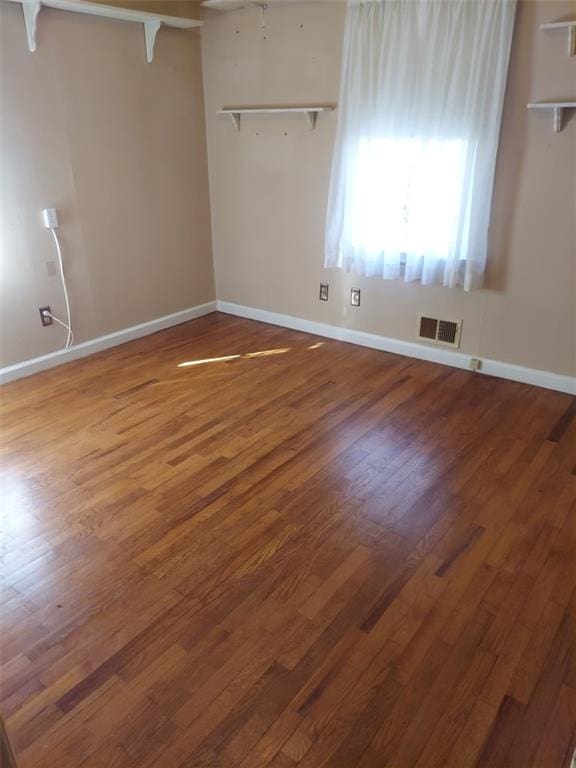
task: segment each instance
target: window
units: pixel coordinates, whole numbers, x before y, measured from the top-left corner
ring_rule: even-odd
[[[468,289],[481,286],[485,265],[492,190],[515,9],[513,0],[350,0],[347,11],[338,134],[334,153],[326,236],[326,266],[342,268],[365,275],[440,283],[451,287],[461,284]]]

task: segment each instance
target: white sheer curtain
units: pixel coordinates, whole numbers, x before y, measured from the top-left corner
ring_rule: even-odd
[[[467,290],[482,287],[494,174],[515,11],[515,0],[349,0],[344,39],[344,54],[338,130],[333,162],[326,236],[326,266],[389,279],[419,280],[424,284],[438,282],[451,287],[462,284]]]

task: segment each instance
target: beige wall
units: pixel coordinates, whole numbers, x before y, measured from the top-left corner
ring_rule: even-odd
[[[40,209],[54,205],[58,210],[77,341],[83,341],[214,299],[200,42],[199,32],[162,29],[158,34],[154,63],[145,62],[143,32],[140,25],[43,9],[39,20],[37,53],[27,51],[21,7],[1,1],[1,160],[2,226],[1,365],[7,365],[60,349],[66,333],[57,327],[41,328],[37,307],[48,303],[59,316],[65,315],[59,278],[48,276],[46,263],[56,259],[50,234],[40,226]]]
[[[323,268],[324,221],[336,115],[321,115],[316,133],[309,131],[303,116],[246,117],[240,134],[216,110],[226,104],[285,104],[337,102],[344,9],[339,1],[270,6],[264,31],[257,8],[228,13],[207,12],[202,36],[217,293],[219,299],[413,341],[416,315],[420,312],[464,319],[462,349],[469,354],[571,375],[576,374],[576,113],[559,136],[552,133],[550,115],[527,113],[527,100],[576,95],[576,60],[567,58],[565,33],[540,33],[539,23],[575,15],[576,2],[520,3],[505,108],[491,231],[488,289],[474,293],[362,278]],[[64,331],[40,326],[37,308],[46,303],[62,316],[64,308],[59,280],[47,274],[46,263],[55,259],[50,235],[39,224],[40,209],[51,204],[58,208],[78,342],[214,299],[199,33],[161,29],[153,65],[145,64],[141,26],[42,9],[37,53],[27,52],[20,7],[0,2],[1,46],[2,337],[0,365],[7,365],[61,348]],[[349,308],[349,287],[362,288],[362,308]],[[330,303],[318,302],[318,282],[330,282]],[[184,11],[167,0],[154,0],[167,13]],[[197,15],[196,3],[187,3],[186,14]]]
[[[240,133],[235,132],[228,118],[215,115],[222,105],[323,103],[338,101],[341,41],[345,8],[338,2],[269,7],[266,30],[261,29],[258,9],[207,15],[202,41],[207,116],[215,266],[218,299],[413,341],[417,312],[463,319],[462,349],[469,354],[570,375],[576,372],[576,113],[560,135],[552,132],[552,115],[528,113],[525,106],[530,99],[576,96],[576,60],[566,56],[566,33],[543,33],[538,28],[541,22],[576,16],[576,3],[543,1],[519,4],[502,132],[491,226],[489,288],[473,293],[364,278],[323,268],[324,222],[336,115],[320,116],[317,132],[308,132],[303,116],[246,117]],[[362,308],[349,308],[349,288],[354,285],[362,288]],[[319,281],[329,281],[331,293],[328,305],[317,301]]]

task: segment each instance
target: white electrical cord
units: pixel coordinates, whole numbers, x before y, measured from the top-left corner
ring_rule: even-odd
[[[46,310],[45,314],[52,318],[51,319],[67,329],[68,333],[67,339],[65,347],[65,351],[71,348],[74,342],[74,336],[72,328],[71,319],[70,305],[64,270],[61,248],[55,228],[50,227],[50,230],[53,236],[55,242],[58,258],[61,279],[64,293],[67,316],[67,324]]]

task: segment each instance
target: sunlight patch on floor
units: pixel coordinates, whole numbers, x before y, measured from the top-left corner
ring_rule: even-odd
[[[255,358],[279,355],[291,351],[291,348],[282,348],[278,349],[275,349],[249,353],[232,355],[199,360],[192,361],[188,361],[178,364],[178,368],[183,368],[203,365],[211,363],[226,362],[242,358]]]
[[[183,362],[178,365],[179,368],[189,367],[219,362],[224,362],[236,359],[240,359],[241,355],[231,355],[233,356],[228,356],[205,359],[200,360]]]

